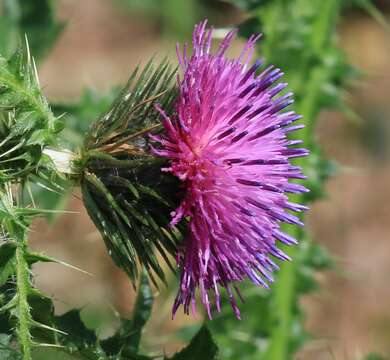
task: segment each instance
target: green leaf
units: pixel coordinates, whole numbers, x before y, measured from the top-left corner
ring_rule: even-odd
[[[80,312],[80,317],[85,326],[90,330],[93,330],[98,338],[104,337],[103,338],[107,337],[106,332],[109,331],[116,330],[118,323],[118,314],[109,306],[105,306],[101,304],[92,304],[84,307]]]
[[[138,293],[131,319],[127,320],[123,319],[121,321],[121,325],[116,334],[112,337],[101,342],[102,348],[110,355],[114,355],[120,353],[125,356],[132,356],[138,353],[141,338],[142,330],[145,325],[151,316],[153,301],[153,294],[148,279],[147,274],[144,270],[139,281]]]
[[[54,360],[52,359],[59,360],[101,360],[96,357],[94,358],[82,356],[81,354],[73,353],[71,353],[64,349],[50,348],[40,347],[42,348],[37,348],[33,350],[32,355],[32,359],[35,360]]]
[[[53,211],[43,214],[48,221],[52,223],[56,220],[61,213],[65,209],[69,199],[71,186],[70,182],[58,176],[53,176],[52,180],[48,183],[41,178],[37,179],[31,178],[31,181],[27,182],[23,188],[22,199],[22,205],[27,207],[33,203],[38,209],[49,209]],[[53,183],[55,187],[59,186],[63,190],[57,189],[54,191],[49,191],[46,187],[52,187]],[[34,180],[38,180],[38,183],[34,183]],[[45,184],[45,187],[41,186]]]
[[[88,329],[83,322],[80,316],[79,310],[72,310],[62,315],[55,318],[55,322],[56,326],[60,329],[69,335],[59,335],[59,343],[62,345],[75,352],[79,351],[81,349],[85,349],[92,346],[93,347],[97,342],[97,338],[94,331]]]
[[[0,359],[3,360],[21,360],[23,359],[22,354],[21,354],[14,349],[12,348],[10,343],[12,338],[10,335],[0,333]]]
[[[50,163],[43,161],[42,150],[45,146],[56,146],[56,135],[59,129],[58,124],[59,119],[55,118],[46,100],[41,91],[34,62],[30,54],[27,43],[25,49],[20,48],[8,61],[0,55],[0,93],[0,172],[3,183],[7,181],[17,181],[24,182],[27,177],[41,168],[47,168]]]
[[[149,319],[151,315],[153,302],[153,296],[152,292],[146,272],[144,271],[141,276],[139,285],[138,289],[138,293],[135,305],[133,312],[131,321],[129,321],[125,324],[123,324],[123,331],[122,336],[126,336],[127,340],[123,349],[126,352],[127,349],[137,354],[141,338],[141,333],[143,328]]]
[[[28,298],[28,302],[31,308],[31,315],[35,322],[37,322],[51,326],[52,324],[54,312],[54,306],[50,298],[45,295],[34,289],[29,293]]]
[[[0,245],[0,287],[5,284],[9,277],[15,273],[15,258],[16,244],[10,242],[6,242]]]
[[[11,313],[12,309],[16,306],[17,301],[17,297],[14,292],[14,283],[8,282],[1,286],[0,289],[0,333],[6,333],[9,335],[13,334],[13,330],[15,326],[13,319],[11,319]]]
[[[56,316],[53,322],[56,328],[66,333],[67,334],[56,334],[56,344],[64,347],[64,351],[75,357],[75,359],[96,360],[106,359],[106,355],[99,345],[99,341],[95,332],[87,327],[83,320],[79,310],[74,309],[60,316]]]
[[[213,360],[217,359],[218,349],[217,345],[213,341],[211,334],[206,325],[203,325],[198,332],[191,341],[189,345],[179,352],[174,355],[175,356],[168,358],[164,358],[167,360],[200,360],[198,359],[207,360]]]

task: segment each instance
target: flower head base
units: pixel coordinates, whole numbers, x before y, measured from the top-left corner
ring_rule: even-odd
[[[180,93],[176,107],[177,115],[169,119],[161,109],[165,134],[154,138],[160,145],[154,153],[170,159],[170,167],[163,170],[171,172],[183,181],[186,192],[185,198],[173,215],[172,224],[176,223],[185,217],[189,219],[189,232],[178,254],[179,265],[182,269],[180,287],[173,309],[174,314],[182,303],[186,313],[195,308],[195,289],[199,286],[202,300],[211,318],[211,293],[218,312],[220,308],[220,286],[226,289],[236,316],[241,317],[232,290],[238,291],[234,284],[248,278],[257,285],[267,288],[272,279],[272,272],[278,268],[271,257],[286,260],[290,258],[277,247],[277,241],[287,244],[296,244],[295,240],[280,230],[280,223],[303,225],[298,217],[288,211],[302,212],[306,207],[288,201],[287,193],[298,193],[308,191],[301,184],[289,183],[289,179],[302,179],[301,168],[290,164],[289,158],[304,156],[308,153],[305,149],[289,147],[301,143],[297,140],[288,140],[286,134],[304,125],[290,125],[301,117],[293,112],[281,112],[292,103],[291,93],[276,97],[288,84],[273,85],[283,74],[280,70],[270,66],[257,75],[262,62],[258,61],[249,67],[255,43],[260,36],[251,36],[238,59],[226,59],[225,53],[235,35],[235,30],[229,32],[215,53],[211,53],[212,29],[206,29],[206,21],[195,27],[193,38],[194,51],[191,57],[186,56],[186,48],[178,57],[185,77],[179,82]]]

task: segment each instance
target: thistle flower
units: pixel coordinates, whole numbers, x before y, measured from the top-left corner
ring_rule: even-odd
[[[182,304],[187,315],[191,306],[195,312],[195,290],[199,287],[202,301],[211,319],[211,293],[218,312],[221,306],[220,287],[225,288],[236,316],[241,317],[233,292],[239,292],[235,284],[248,278],[257,285],[267,288],[273,280],[271,273],[279,267],[272,259],[289,260],[288,256],[277,247],[278,241],[287,245],[296,244],[296,240],[281,230],[281,223],[303,225],[299,218],[289,212],[302,212],[306,207],[288,201],[287,193],[299,193],[308,191],[303,185],[289,182],[289,179],[304,179],[300,167],[291,164],[289,159],[309,154],[306,149],[289,147],[302,143],[298,140],[288,140],[287,134],[304,126],[292,124],[301,117],[292,111],[282,111],[293,102],[291,92],[277,96],[288,85],[284,83],[274,84],[284,74],[272,65],[257,74],[262,65],[259,60],[249,67],[255,44],[260,36],[251,36],[238,59],[228,59],[225,54],[235,35],[236,29],[229,32],[215,53],[211,52],[212,29],[207,29],[205,21],[195,27],[193,35],[193,54],[188,58],[185,47],[182,53],[178,53],[178,60],[185,76],[179,82],[179,94],[176,106],[176,115],[170,117],[161,110],[165,131],[164,135],[151,137],[158,143],[154,148],[155,154],[170,159],[170,166],[162,171],[171,172],[181,180],[186,193],[180,205],[172,215],[172,225],[184,218],[188,219],[188,233],[177,255],[178,263],[182,270],[180,287],[173,308],[173,315]]]
[[[169,114],[177,94],[176,85],[174,81],[176,70],[170,67],[166,59],[157,65],[152,58],[143,68],[137,67],[131,75],[127,83],[110,109],[94,122],[86,136],[84,145],[80,152],[80,156],[72,161],[72,167],[75,173],[79,174],[83,201],[88,213],[102,236],[110,255],[116,264],[127,273],[134,286],[138,283],[141,268],[145,269],[153,283],[158,286],[158,279],[165,281],[165,275],[160,259],[165,259],[169,266],[174,269],[169,260],[177,252],[177,244],[182,237],[179,228],[169,227],[169,212],[180,203],[180,199],[176,196],[178,179],[162,173],[160,169],[167,160],[151,155],[148,146],[149,138],[147,134],[153,129],[160,126],[160,116],[154,107],[154,101],[158,100]]]

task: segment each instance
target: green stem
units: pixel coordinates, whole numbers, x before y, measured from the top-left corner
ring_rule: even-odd
[[[28,292],[30,287],[29,270],[28,265],[25,259],[25,244],[18,244],[16,251],[16,284],[18,301],[17,304],[17,317],[18,315],[17,333],[19,342],[23,355],[24,360],[32,360],[31,353],[32,341],[30,332],[31,316],[28,301]]]
[[[263,358],[269,360],[285,360],[290,358],[288,357],[289,351],[289,341],[291,330],[292,317],[293,309],[292,309],[295,297],[297,264],[297,256],[299,251],[298,247],[287,249],[282,249],[294,259],[292,262],[284,263],[278,276],[278,280],[273,289],[274,295],[273,311],[275,311],[275,324],[271,336],[271,344],[266,356]],[[296,228],[289,234],[298,239],[302,238],[302,229]]]
[[[271,336],[270,346],[264,359],[271,360],[285,360],[290,358],[290,351],[293,315],[296,297],[297,270],[299,266],[299,247],[282,249],[294,260],[290,263],[283,264],[273,291],[274,299],[273,307],[275,324],[272,331]],[[321,87],[328,76],[328,70],[320,65],[318,65],[313,68],[305,70],[310,72],[309,80],[306,84],[305,95],[300,103],[297,107],[298,113],[302,114],[305,121],[306,128],[300,133],[301,138],[307,146],[312,144],[313,133],[315,125],[315,119],[319,111],[319,102],[321,95]],[[339,10],[338,0],[329,0],[322,3],[321,15],[318,17],[317,22],[314,27],[312,42],[313,49],[320,55],[331,41],[332,33]],[[305,230],[294,226],[289,232],[292,236],[301,241],[301,246],[304,239]],[[307,170],[308,164],[306,158],[302,158],[296,163]],[[292,201],[298,202],[302,202],[303,195],[292,196]]]
[[[30,283],[29,264],[27,263],[25,255],[27,251],[27,227],[23,226],[24,224],[11,221],[6,224],[7,233],[17,244],[15,256],[16,276],[16,297],[17,295],[16,312],[17,321],[16,328],[16,332],[24,360],[31,360],[31,349],[33,344],[30,332],[30,324],[32,323],[32,319],[28,302],[28,294],[31,287]]]

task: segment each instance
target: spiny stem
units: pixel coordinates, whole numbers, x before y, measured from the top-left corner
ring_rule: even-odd
[[[32,360],[31,353],[32,341],[30,331],[30,325],[32,321],[29,304],[28,303],[28,294],[30,287],[30,283],[29,266],[25,258],[26,246],[26,233],[25,229],[20,229],[12,235],[18,235],[18,238],[14,239],[17,241],[18,245],[16,249],[16,274],[17,304],[17,334],[23,355],[23,360]]]

